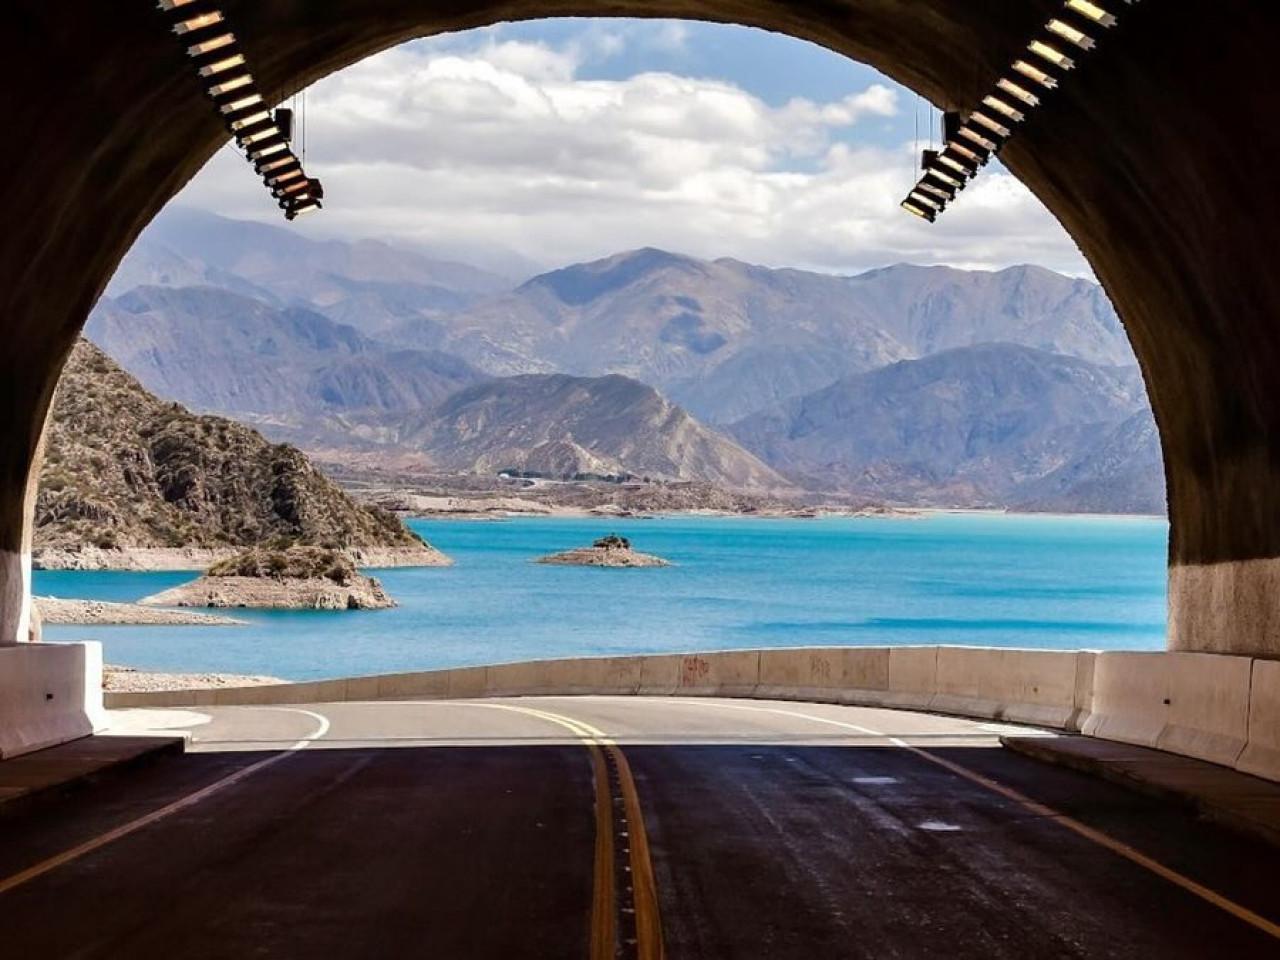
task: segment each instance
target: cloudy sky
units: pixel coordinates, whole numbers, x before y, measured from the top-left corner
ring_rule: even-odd
[[[916,178],[915,158],[939,120],[926,103],[873,70],[803,42],[744,28],[661,21],[589,20],[507,25],[413,43],[368,60],[314,86],[307,96],[307,164],[326,185],[326,210],[295,225],[312,236],[399,238],[460,259],[544,269],[649,245],[705,257],[729,256],[763,264],[848,273],[902,261],[993,268],[1029,261],[1075,275],[1089,272],[1070,238],[1024,187],[1002,170],[990,168],[934,226],[911,217],[896,206]],[[228,146],[187,189],[178,202],[234,217],[278,221],[280,215],[239,155]]]

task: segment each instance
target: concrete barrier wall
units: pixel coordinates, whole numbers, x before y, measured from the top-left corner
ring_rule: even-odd
[[[192,691],[107,694],[111,707],[241,705],[398,699],[591,694],[750,697],[911,708],[1069,727],[1082,711],[1076,700],[1080,657],[1093,657],[1088,653],[934,647],[902,648],[813,648],[534,661],[440,671],[397,674],[262,687]]]
[[[87,736],[104,724],[101,645],[97,643],[49,643],[25,644],[0,649],[0,760]]]
[[[1242,771],[1280,782],[1280,661],[1267,661],[1257,660],[1252,663],[1250,694],[1248,742],[1235,766]]]
[[[1225,655],[1167,652],[1104,652],[1096,657],[1091,713],[1082,730],[1087,735],[1150,747],[1235,767],[1250,746],[1251,736],[1264,737],[1267,729],[1262,719],[1269,705],[1261,688],[1256,698],[1251,695],[1255,671],[1268,678],[1270,663]]]
[[[383,675],[266,687],[108,695],[108,706],[207,706],[401,699],[586,694],[749,697],[913,709],[1052,727],[1196,757],[1280,781],[1280,662],[1196,653],[1056,651],[945,647],[811,648],[537,661],[439,671]]]

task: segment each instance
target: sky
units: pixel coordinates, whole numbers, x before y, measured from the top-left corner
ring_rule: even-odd
[[[371,58],[314,85],[306,96],[306,167],[326,185],[326,210],[294,224],[298,231],[320,237],[389,239],[488,267],[536,272],[648,245],[704,258],[731,257],[763,265],[848,274],[904,261],[989,269],[1030,262],[1073,275],[1089,276],[1088,266],[1061,226],[1017,180],[993,163],[932,226],[897,207],[916,179],[919,150],[937,139],[938,114],[927,103],[870,68],[811,44],[747,28],[675,21],[557,20],[499,26],[413,42]],[[284,222],[247,163],[229,144],[180,195],[178,202],[231,217]]]

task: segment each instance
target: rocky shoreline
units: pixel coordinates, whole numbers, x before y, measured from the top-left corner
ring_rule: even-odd
[[[194,612],[157,609],[140,605],[87,600],[66,599],[53,597],[35,597],[35,603],[41,622],[45,625],[89,625],[98,626],[121,625],[166,626],[229,626],[242,625],[244,621],[218,615]]]
[[[305,610],[362,610],[387,609],[397,606],[375,578],[355,577],[350,583],[342,584],[321,577],[280,579],[236,576],[206,576],[194,581],[145,598],[139,602],[146,606],[228,609],[245,608]]]
[[[33,568],[40,570],[73,571],[131,571],[136,572],[203,571],[242,552],[244,548],[156,548],[146,547],[106,549],[85,545],[76,547],[58,547],[38,548],[33,554]],[[344,551],[359,568],[443,567],[452,565],[453,561],[435,548],[425,544],[419,547],[371,547],[351,548]]]
[[[233,687],[277,685],[289,682],[275,677],[206,672],[192,673],[173,673],[145,671],[117,665],[105,665],[103,675],[103,690],[115,692],[146,692]]]

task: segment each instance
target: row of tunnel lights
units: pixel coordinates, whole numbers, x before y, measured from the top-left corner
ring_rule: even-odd
[[[299,159],[290,146],[292,135],[292,112],[284,109],[273,111],[258,91],[244,55],[237,50],[237,39],[229,29],[223,14],[207,0],[159,0],[159,9],[175,18],[173,30],[183,44],[224,124],[248,158],[289,220],[322,209],[323,189],[319,180],[307,176]]]
[[[1059,77],[1074,68],[1076,63],[1061,46],[1064,41],[1082,52],[1094,49],[1097,42],[1091,31],[1116,26],[1117,17],[1092,0],[1066,0],[1064,13],[1048,22],[1045,37],[1032,40],[1027,49],[1032,56],[1018,59],[1012,65],[1013,75],[1000,78],[996,91],[983,98],[982,105],[963,120],[954,112],[944,115],[944,147],[939,151],[925,150],[922,177],[901,205],[905,210],[932,223],[1013,133],[1012,126],[1026,120],[1028,110],[1041,104],[1038,88],[1051,91],[1059,87]],[[1123,0],[1130,6],[1139,0]]]

